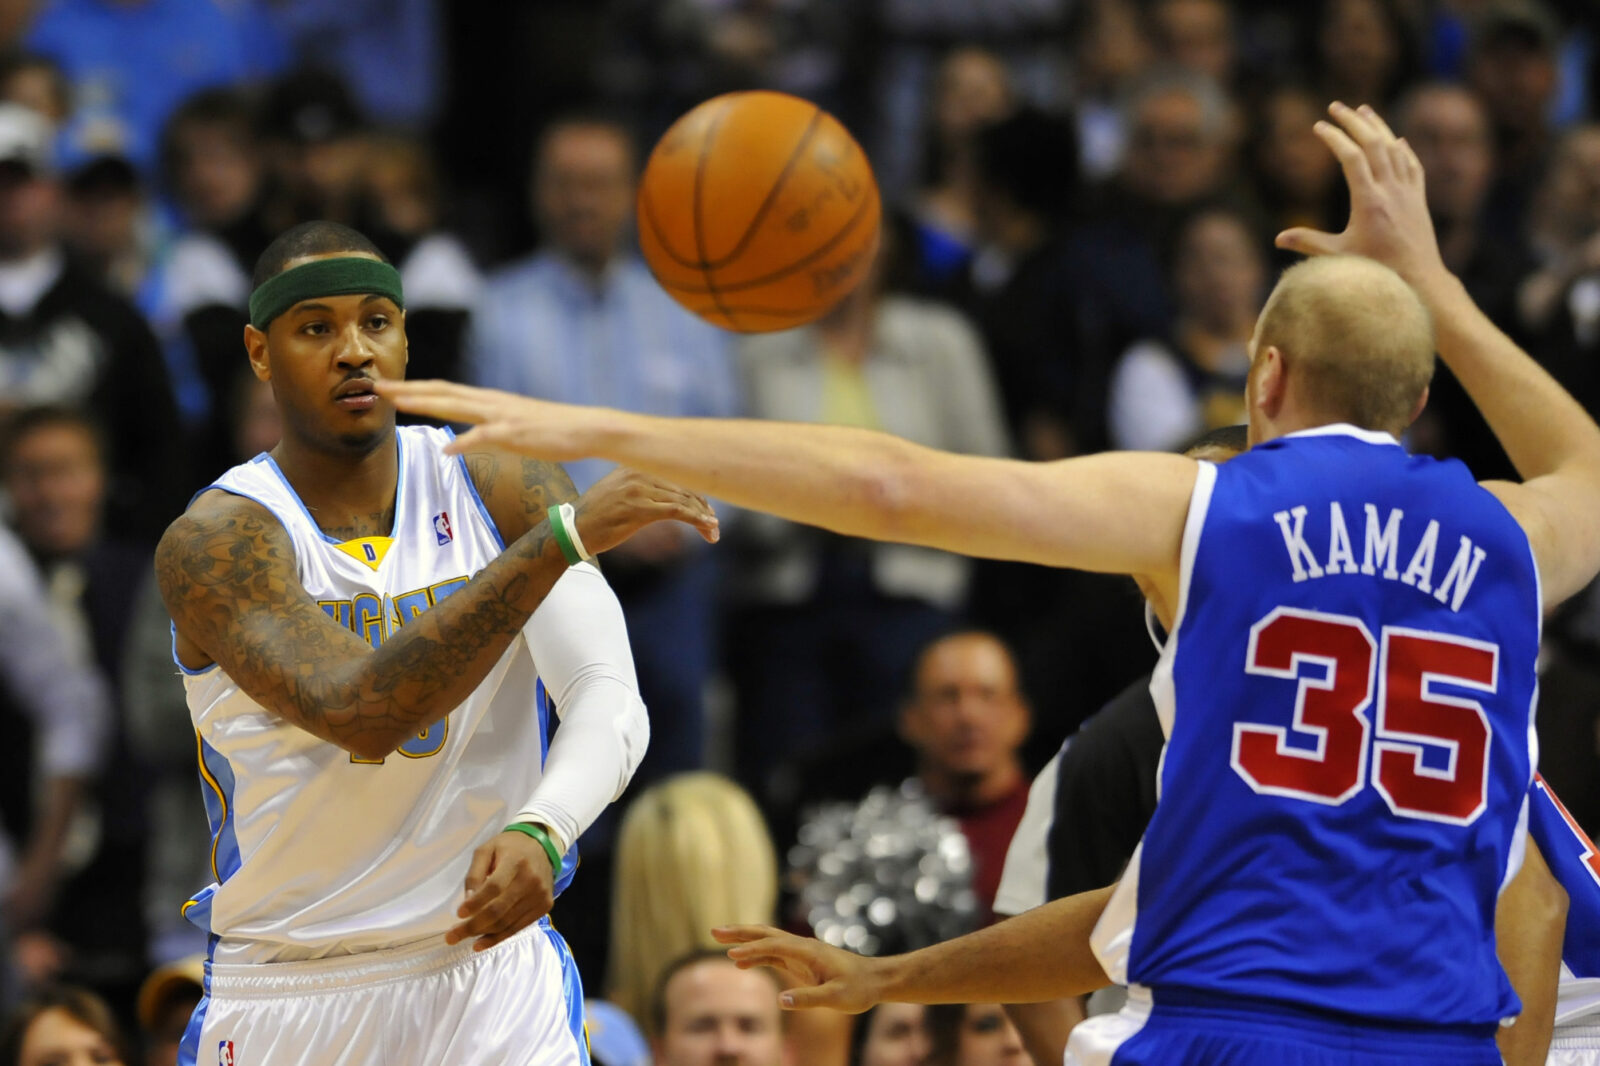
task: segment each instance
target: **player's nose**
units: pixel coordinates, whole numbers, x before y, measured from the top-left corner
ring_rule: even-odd
[[[335,363],[340,369],[359,368],[371,364],[375,358],[375,353],[357,326],[354,325],[340,332],[337,345],[334,352]]]

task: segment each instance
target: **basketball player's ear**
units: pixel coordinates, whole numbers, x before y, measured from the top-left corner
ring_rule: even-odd
[[[399,324],[404,341],[403,346],[403,365],[409,366],[409,336],[405,329],[406,323],[406,312],[402,308],[399,313]]]
[[[251,367],[257,379],[264,382],[270,380],[270,372],[267,354],[267,337],[265,332],[247,323],[244,333],[244,342]]]
[[[1254,403],[1268,419],[1276,420],[1282,409],[1287,389],[1287,377],[1285,361],[1281,350],[1272,344],[1257,356],[1260,367],[1257,372]]]
[[[1414,423],[1420,416],[1425,408],[1429,398],[1430,392],[1430,386],[1425,385],[1413,408],[1407,421],[1408,426]]]

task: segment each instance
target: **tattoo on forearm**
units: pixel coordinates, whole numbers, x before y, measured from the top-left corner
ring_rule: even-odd
[[[283,527],[257,504],[231,500],[224,504],[203,504],[171,525],[157,549],[156,572],[162,594],[179,631],[220,665],[254,699],[312,733],[355,751],[397,744],[448,713],[479,684],[566,567],[557,552],[545,557],[547,527],[539,526],[517,540],[463,589],[423,614],[375,649],[327,615],[299,584],[292,542]]]

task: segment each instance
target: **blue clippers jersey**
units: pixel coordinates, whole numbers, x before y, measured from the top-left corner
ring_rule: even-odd
[[[1587,1024],[1600,1010],[1600,859],[1595,846],[1542,778],[1537,776],[1530,794],[1528,830],[1553,873],[1566,892],[1569,901],[1562,955],[1562,969],[1556,1018],[1557,1026],[1583,1018]]]
[[[1168,737],[1155,816],[1093,940],[1111,978],[1162,988],[1185,988],[1406,1023],[1476,1026],[1516,1014],[1519,1006],[1494,954],[1495,899],[1522,855],[1521,817],[1533,771],[1532,717],[1540,612],[1537,576],[1527,538],[1508,512],[1457,463],[1410,456],[1387,435],[1335,425],[1263,444],[1219,467],[1202,464],[1184,534],[1178,618],[1151,685]]]

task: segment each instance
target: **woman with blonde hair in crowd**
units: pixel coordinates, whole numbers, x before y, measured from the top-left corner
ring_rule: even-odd
[[[724,776],[709,772],[691,772],[671,776],[640,793],[622,817],[616,849],[607,998],[647,1026],[650,1000],[659,977],[669,963],[699,948],[719,948],[709,934],[712,926],[774,922],[778,900],[777,853],[764,819],[748,793]],[[795,1061],[817,1066],[846,1062],[850,1025],[848,1017],[817,1012],[789,1017],[787,1030]]]

